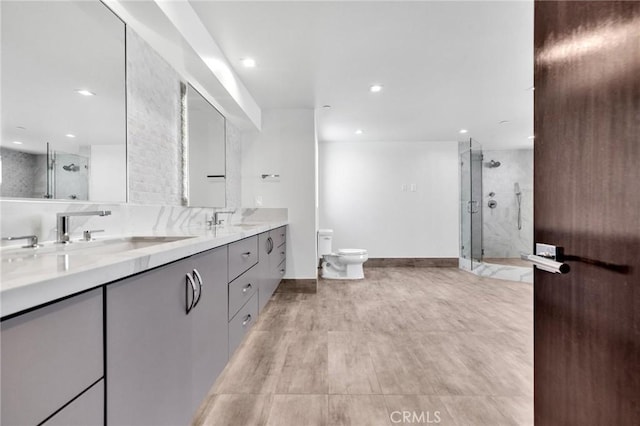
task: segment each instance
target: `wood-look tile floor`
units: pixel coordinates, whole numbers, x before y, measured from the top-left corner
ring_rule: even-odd
[[[194,421],[194,425],[275,425],[279,426],[432,424],[447,425],[533,425],[533,398],[532,285],[484,278],[452,268],[365,268],[366,279],[358,281],[319,280],[317,294],[276,293],[223,372]]]

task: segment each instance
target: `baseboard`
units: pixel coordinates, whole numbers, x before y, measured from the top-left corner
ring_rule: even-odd
[[[317,279],[283,279],[276,290],[277,293],[317,293]]]
[[[364,267],[458,267],[458,257],[454,258],[369,258],[368,261],[364,263]]]

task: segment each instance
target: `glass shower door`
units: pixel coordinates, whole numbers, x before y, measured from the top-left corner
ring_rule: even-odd
[[[482,262],[482,163],[482,147],[477,141],[470,139],[459,143],[460,175],[460,261],[462,268],[472,270]]]

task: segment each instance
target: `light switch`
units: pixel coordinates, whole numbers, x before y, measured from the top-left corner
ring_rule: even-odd
[[[401,186],[401,190],[402,192],[406,192],[407,190],[407,184],[402,184]]]
[[[410,191],[412,192],[416,192],[417,190],[417,185],[414,183],[412,183],[410,187]]]

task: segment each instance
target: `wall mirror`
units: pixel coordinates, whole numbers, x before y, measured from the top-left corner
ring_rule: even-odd
[[[100,1],[1,1],[0,5],[1,23],[1,86],[2,138],[0,142],[1,168],[0,196],[16,198],[79,200],[106,202],[126,202],[127,186],[126,169],[125,24]]]
[[[189,85],[186,93],[187,112],[186,116],[187,124],[187,131],[186,138],[188,157],[188,205],[195,207],[224,207],[226,194],[226,172],[225,149],[226,134],[225,125],[225,117],[212,106],[199,92]]]

